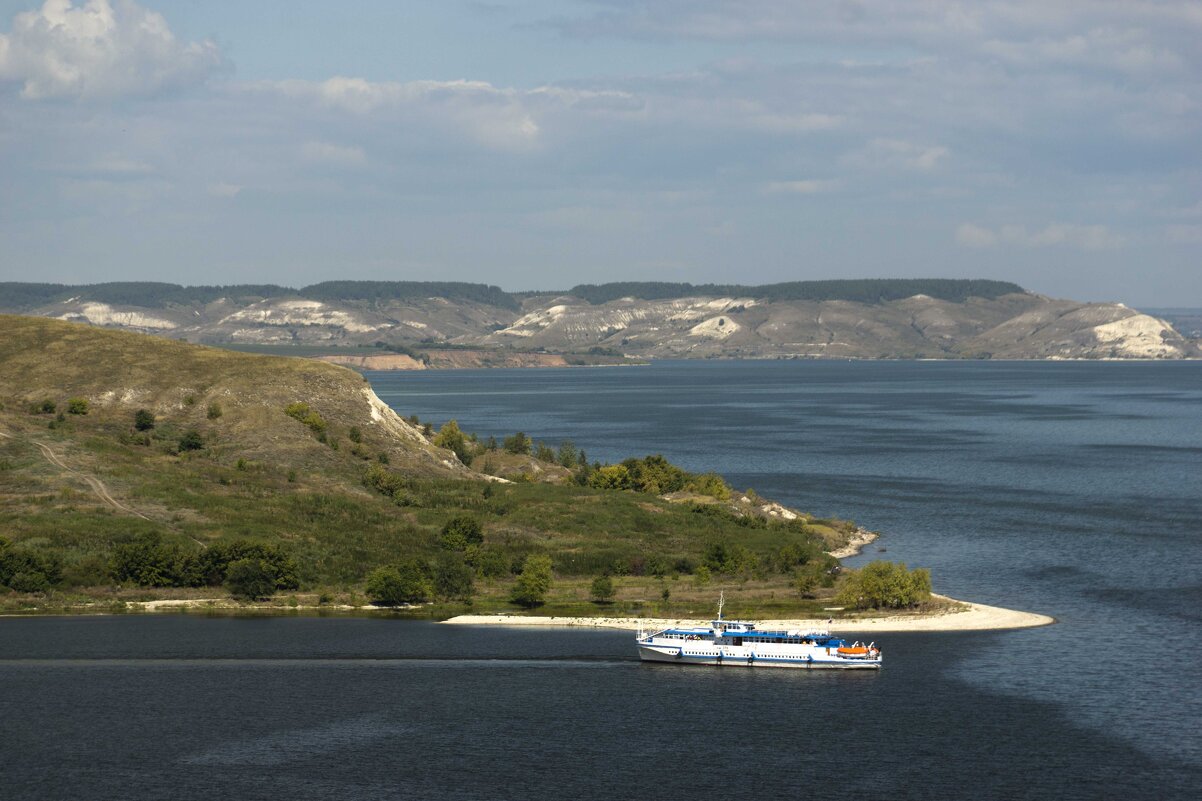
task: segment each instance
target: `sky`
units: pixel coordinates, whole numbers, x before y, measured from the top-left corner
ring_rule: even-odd
[[[957,277],[1011,280],[1043,295],[1145,306],[1202,306],[1202,5],[1195,0],[890,0],[468,0],[316,2],[301,0],[0,0],[0,280],[75,283],[151,279],[189,284],[274,283],[296,286],[330,279],[463,280],[527,291],[620,280],[746,283],[857,277]]]

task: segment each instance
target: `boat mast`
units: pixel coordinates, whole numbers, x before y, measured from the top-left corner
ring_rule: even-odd
[[[718,619],[721,620],[723,616],[724,594],[723,590],[720,594],[720,599],[718,607]]]

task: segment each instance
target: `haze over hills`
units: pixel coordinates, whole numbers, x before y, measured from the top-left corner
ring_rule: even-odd
[[[564,292],[506,292],[495,286],[453,282],[332,281],[295,289],[272,285],[186,287],[157,283],[114,283],[79,286],[20,283],[0,284],[0,311],[62,319],[152,333],[209,344],[357,346],[383,343],[416,347],[454,346],[556,353],[602,351],[646,358],[1192,358],[1202,354],[1199,344],[1183,336],[1166,320],[1114,303],[1087,303],[1043,297],[1004,281],[938,279],[875,279],[792,282],[772,285],[698,285],[652,282],[581,285]]]

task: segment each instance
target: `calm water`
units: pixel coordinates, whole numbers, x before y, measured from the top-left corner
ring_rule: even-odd
[[[932,568],[938,591],[1053,614],[1062,622],[1036,631],[886,636],[887,669],[868,676],[639,665],[624,633],[471,630],[387,619],[145,617],[0,619],[0,797],[18,799],[117,798],[628,798],[653,794],[731,794],[773,798],[870,794],[878,798],[1193,798],[1202,784],[1202,530],[1202,364],[834,363],[673,363],[637,368],[372,374],[378,393],[399,410],[500,438],[519,429],[551,443],[570,436],[596,460],[657,451],[694,470],[719,470],[739,485],[822,514],[846,515],[885,534],[886,557]]]

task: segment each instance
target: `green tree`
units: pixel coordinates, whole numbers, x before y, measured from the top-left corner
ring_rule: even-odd
[[[76,415],[87,415],[89,411],[90,407],[89,401],[85,398],[79,397],[75,397],[68,400],[68,413]]]
[[[432,571],[432,582],[435,595],[443,600],[470,601],[474,591],[474,572],[458,554],[445,553],[436,558]]]
[[[853,608],[902,608],[914,606],[928,601],[930,597],[930,572],[925,569],[908,570],[904,563],[895,563],[878,560],[869,563],[862,568],[847,575],[837,596],[837,603]]]
[[[622,462],[630,474],[631,488],[637,491],[655,494],[677,492],[685,488],[686,482],[690,476],[685,471],[669,462],[661,455],[653,455],[640,459],[628,459]]]
[[[576,467],[578,463],[578,454],[574,444],[571,440],[563,440],[560,445],[556,455],[556,461],[562,466],[571,469]]]
[[[448,449],[454,452],[461,463],[468,466],[472,459],[472,449],[466,437],[458,425],[456,420],[452,419],[443,425],[439,430],[433,441],[434,446]]]
[[[15,590],[23,592],[39,592],[44,591],[62,580],[62,564],[60,559],[55,555],[28,548],[10,546],[5,538],[0,538],[0,586],[8,586]]]
[[[230,563],[226,571],[225,586],[231,595],[237,599],[251,601],[268,599],[273,596],[277,588],[277,576],[270,564],[260,559],[240,559]]]
[[[406,563],[378,568],[369,575],[365,587],[366,594],[373,604],[383,606],[392,606],[411,603],[422,603],[428,601],[433,593],[430,579],[423,565],[412,560]]]
[[[512,436],[504,439],[503,446],[506,451],[513,454],[524,455],[529,455],[531,451],[531,439],[523,432],[519,431]]]
[[[611,603],[615,595],[615,590],[612,579],[607,575],[602,575],[595,578],[592,583],[590,590],[590,595],[594,603],[603,604]]]
[[[552,464],[556,463],[556,452],[544,443],[538,442],[534,450],[535,458],[546,463]]]
[[[482,527],[476,518],[469,516],[457,516],[447,521],[442,528],[439,537],[439,543],[442,548],[451,551],[466,551],[469,547],[481,545],[484,540]]]
[[[256,559],[267,563],[276,577],[276,588],[281,589],[296,589],[299,585],[297,565],[291,557],[277,545],[246,540],[222,540],[212,544],[194,557],[192,569],[186,578],[191,586],[216,586],[225,582],[229,567],[233,562],[246,559]]]
[[[552,583],[552,567],[550,558],[546,555],[534,554],[527,557],[512,589],[510,595],[510,599],[513,603],[529,608],[536,607],[544,604]]]
[[[181,586],[192,584],[187,575],[193,567],[190,563],[190,556],[177,544],[164,542],[160,532],[149,532],[114,547],[110,563],[110,570],[114,579],[119,582],[132,582],[138,585],[154,587]]]
[[[146,409],[140,409],[136,411],[134,418],[134,426],[137,431],[146,431],[155,428],[155,417],[153,413]]]
[[[496,578],[510,574],[510,561],[502,551],[490,548],[483,548],[473,556],[473,561],[477,574],[483,578]]]

